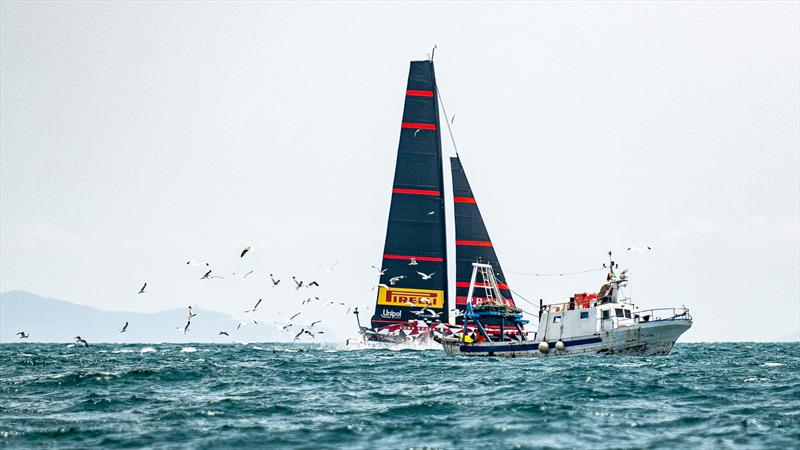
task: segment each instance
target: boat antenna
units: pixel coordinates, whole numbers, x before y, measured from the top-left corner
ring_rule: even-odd
[[[429,61],[431,61],[432,62],[434,58],[436,47],[437,49],[437,47],[436,43],[432,49],[431,53],[429,55]]]

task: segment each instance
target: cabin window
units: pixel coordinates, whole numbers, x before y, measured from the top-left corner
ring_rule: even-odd
[[[610,310],[603,310],[602,313],[602,319],[609,319],[610,317]]]
[[[615,310],[615,315],[620,318],[624,317],[623,309],[618,308],[616,309]]]
[[[629,319],[631,318],[631,311],[627,309],[625,310],[624,311],[625,317]]]
[[[553,321],[553,323],[559,323],[561,318],[561,316],[554,316]]]
[[[588,311],[583,311],[585,312],[580,312],[580,319],[585,319],[589,317],[589,315]]]

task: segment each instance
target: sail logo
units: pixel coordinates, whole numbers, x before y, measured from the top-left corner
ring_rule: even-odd
[[[412,289],[406,288],[388,288],[380,287],[378,297],[378,305],[427,308],[442,309],[444,306],[444,291],[440,290]]]
[[[401,311],[397,310],[382,309],[381,316],[382,318],[393,319],[401,319],[402,313]]]

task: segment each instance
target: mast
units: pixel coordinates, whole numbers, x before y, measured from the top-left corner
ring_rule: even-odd
[[[450,157],[452,175],[456,248],[456,308],[464,312],[470,288],[470,281],[473,270],[473,263],[489,264],[494,270],[494,277],[501,296],[508,306],[515,307],[511,291],[508,286],[497,256],[459,157]],[[477,287],[485,287],[480,283]]]
[[[447,290],[446,237],[443,168],[438,100],[433,61],[411,61],[407,85],[387,230],[375,310],[371,323],[374,329],[418,319],[412,312],[425,307],[439,313],[437,321],[448,322]]]

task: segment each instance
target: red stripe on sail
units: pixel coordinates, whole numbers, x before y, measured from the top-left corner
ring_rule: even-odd
[[[476,202],[477,201],[473,198],[469,197],[454,197],[454,203],[470,203],[475,204]]]
[[[394,188],[391,193],[404,194],[420,195],[437,196],[441,196],[441,191],[430,190],[408,189]]]
[[[436,125],[434,124],[415,123],[411,123],[403,122],[402,124],[402,128],[419,129],[432,130],[436,130]]]
[[[385,259],[406,260],[410,260],[413,258],[418,261],[435,262],[444,262],[444,258],[440,257],[413,256],[399,255],[384,254],[383,257]]]
[[[456,287],[469,288],[470,284],[470,282],[456,282]],[[497,287],[502,290],[508,290],[508,285],[503,283],[497,283]],[[480,288],[489,287],[489,286],[482,283],[477,283],[476,282],[475,287]]]
[[[419,90],[407,90],[406,95],[409,96],[431,97],[433,96],[433,92],[431,91]]]
[[[492,247],[492,243],[489,241],[482,241],[460,240],[456,240],[456,245],[459,246],[475,246],[488,247]]]

